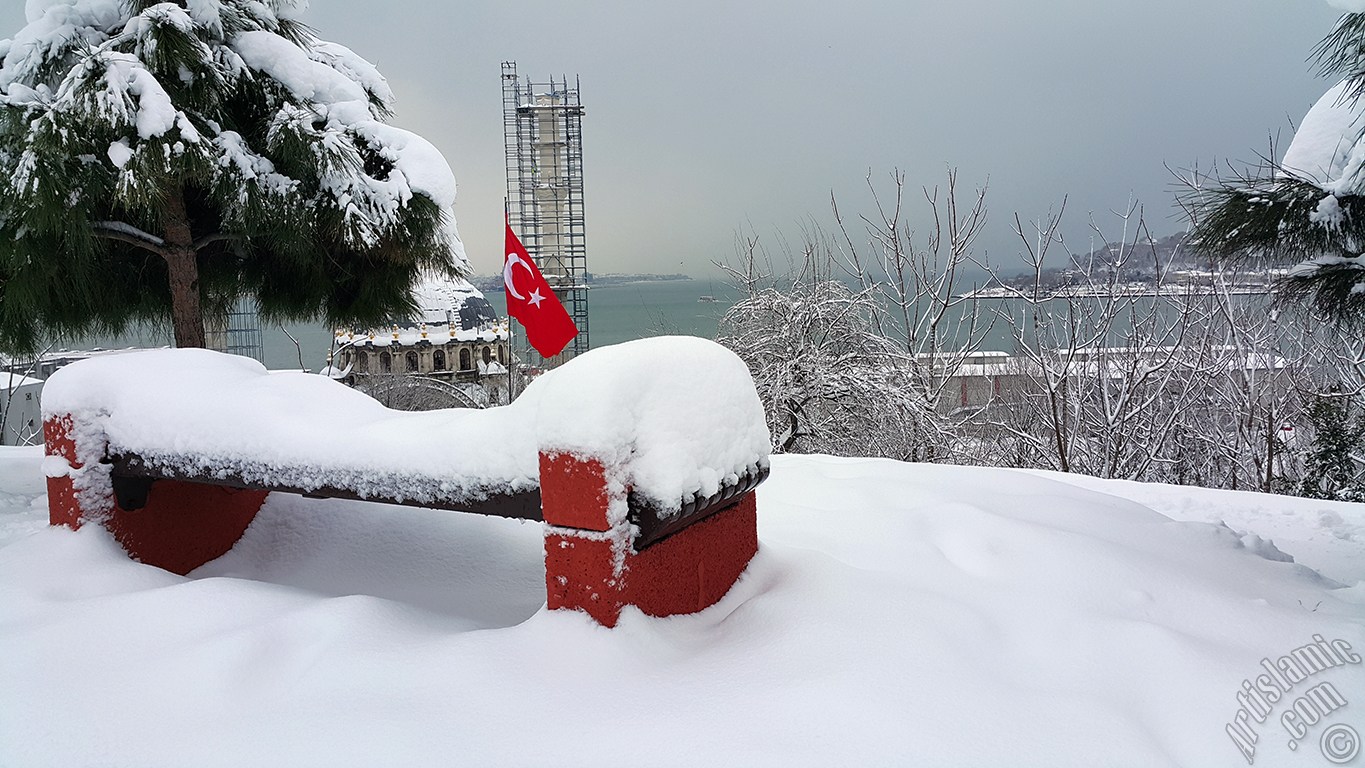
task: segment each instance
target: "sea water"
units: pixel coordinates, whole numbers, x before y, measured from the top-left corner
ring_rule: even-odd
[[[589,342],[593,348],[651,336],[678,334],[715,338],[721,316],[740,298],[740,290],[721,281],[693,280],[658,280],[593,286],[589,292]],[[320,323],[299,323],[262,327],[263,361],[268,368],[319,371],[325,365],[334,337],[333,330]],[[1031,327],[1029,309],[1021,303],[997,299],[981,301],[973,335],[980,340],[978,349],[1013,352],[1018,346],[1012,326],[1027,329]],[[65,342],[54,347],[75,349],[170,346],[171,340],[167,330],[129,334],[116,338],[87,338]],[[943,349],[956,348],[961,342],[956,335],[967,330],[969,306],[961,303],[947,314],[941,327]],[[1126,322],[1121,317],[1110,332],[1115,336],[1105,342],[1112,345],[1125,345]],[[485,294],[500,316],[505,316],[505,298],[500,290]],[[1057,342],[1048,338],[1042,346],[1054,346]],[[707,296],[715,298],[714,302],[698,301]],[[1013,323],[1007,322],[1002,315],[1014,316]],[[1264,297],[1249,297],[1245,300],[1264,301]]]
[[[721,317],[740,296],[737,290],[723,283],[703,280],[659,280],[597,285],[589,290],[589,341],[593,348],[651,336],[675,334],[714,338]],[[334,338],[334,331],[320,322],[262,326],[263,363],[270,369],[319,370],[324,366]],[[146,329],[116,337],[90,337],[62,342],[57,348],[77,349],[169,346],[172,342],[168,331]],[[505,316],[505,295],[498,291],[485,294],[500,316]],[[715,297],[715,302],[698,301],[705,296]]]

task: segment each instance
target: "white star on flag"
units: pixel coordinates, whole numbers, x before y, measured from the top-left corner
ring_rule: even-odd
[[[528,303],[537,308],[539,308],[540,303],[545,299],[540,293],[538,287],[530,293]]]

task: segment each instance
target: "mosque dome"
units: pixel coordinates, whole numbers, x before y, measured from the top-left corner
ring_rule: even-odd
[[[427,277],[414,289],[414,296],[419,309],[417,316],[408,320],[394,323],[401,326],[432,325],[453,325],[459,330],[475,330],[497,321],[498,316],[494,308],[477,288],[462,278],[442,277]]]

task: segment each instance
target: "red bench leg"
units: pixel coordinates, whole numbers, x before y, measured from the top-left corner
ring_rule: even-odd
[[[757,550],[756,511],[753,492],[741,496],[736,503],[637,552],[633,550],[629,523],[624,520],[624,489],[611,489],[601,462],[565,454],[542,454],[540,461],[542,508],[546,524],[545,537],[547,604],[550,608],[583,610],[606,627],[616,626],[622,607],[632,604],[648,615],[659,617],[697,612],[719,601],[738,579]]]
[[[133,558],[182,575],[226,553],[240,538],[268,495],[266,491],[242,490],[162,479],[152,484],[145,506],[133,511],[121,509],[115,501],[107,473],[100,473],[98,466],[87,467],[84,461],[93,461],[104,455],[104,445],[98,436],[75,430],[70,415],[46,420],[44,425],[46,454],[64,459],[70,469],[64,474],[47,477],[50,523],[75,529],[88,522],[104,525]]]

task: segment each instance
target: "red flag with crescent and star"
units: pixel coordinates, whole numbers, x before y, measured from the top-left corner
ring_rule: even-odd
[[[529,344],[543,357],[551,357],[559,353],[578,333],[577,327],[507,222],[503,276],[508,313],[524,326]]]

